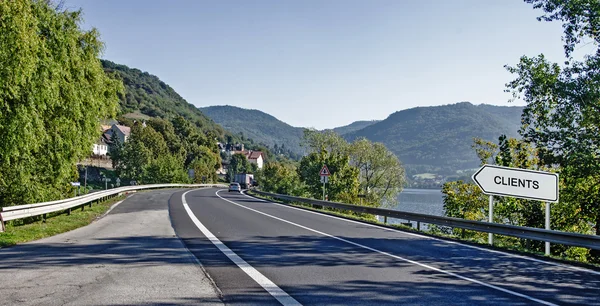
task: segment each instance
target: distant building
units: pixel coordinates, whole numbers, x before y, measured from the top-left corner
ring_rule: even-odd
[[[123,143],[127,142],[130,136],[131,132],[131,128],[126,126],[114,124],[111,128],[112,134],[118,136],[121,143]]]
[[[104,137],[101,137],[93,146],[93,155],[98,156],[106,156],[108,152],[108,145],[106,142]]]
[[[263,168],[264,158],[264,153],[260,151],[247,151],[245,155],[250,163],[255,164],[257,165],[258,169],[262,169]]]
[[[131,132],[131,128],[126,126],[115,124],[113,124],[107,131],[106,129],[104,133],[109,138],[107,139],[112,140],[113,135],[115,135],[120,138],[119,139],[121,143],[123,143],[127,142],[130,136]]]

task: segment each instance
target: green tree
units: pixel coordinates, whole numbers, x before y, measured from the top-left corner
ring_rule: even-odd
[[[145,184],[160,183],[189,183],[188,173],[182,168],[183,162],[180,157],[166,154],[158,157],[150,161],[144,168],[142,180]]]
[[[109,155],[111,159],[113,168],[117,168],[117,165],[121,162],[122,158],[123,150],[123,144],[118,136],[114,133],[113,133],[110,139],[109,150]]]
[[[230,166],[228,171],[227,173],[229,182],[233,180],[235,174],[240,173],[247,173],[249,169],[250,168],[249,163],[245,155],[238,153],[232,155],[230,162]]]
[[[561,1],[556,0],[525,0],[536,9],[541,9],[544,13],[538,20],[562,22],[564,31],[563,39],[566,59],[562,69],[557,63],[551,63],[542,55],[535,57],[523,56],[517,66],[507,66],[508,71],[516,75],[516,79],[507,84],[507,91],[512,92],[514,99],[523,99],[527,104],[523,113],[523,125],[521,132],[525,141],[533,144],[539,151],[539,156],[544,165],[560,165],[562,179],[569,184],[566,190],[573,193],[568,198],[577,201],[580,211],[579,217],[595,224],[596,236],[600,234],[600,144],[600,3],[596,0]],[[596,49],[581,60],[575,60],[572,55],[577,46],[581,44],[590,39]],[[600,262],[600,251],[593,251],[592,256]],[[575,196],[585,192],[586,196]]]
[[[296,169],[292,166],[276,162],[270,162],[265,164],[265,166],[257,177],[257,180],[262,190],[275,193],[299,196],[302,195],[302,187]]]
[[[321,183],[319,174],[322,166],[326,164],[331,174],[329,181],[326,185],[326,193],[330,200],[351,203],[358,203],[358,194],[359,182],[358,180],[359,172],[357,168],[350,166],[349,161],[349,156],[342,154],[329,154],[326,150],[319,153],[311,153],[307,156],[303,157],[297,170],[300,180],[306,185],[307,191],[313,198],[321,199],[323,191],[323,184]]]
[[[103,46],[96,29],[84,30],[80,28],[82,12],[64,10],[53,6],[51,1],[16,0],[12,1],[0,1],[0,206],[30,203],[60,198],[71,192],[68,182],[78,178],[75,164],[90,154],[93,143],[100,137],[99,120],[116,116],[119,98],[117,94],[124,88],[122,84],[105,73],[99,59]]]
[[[213,152],[206,147],[200,145],[199,149],[200,151],[190,166],[191,169],[194,169],[195,175],[195,182],[199,183],[203,182],[202,178],[205,177],[207,182],[216,182],[217,180],[216,170],[220,168],[221,164],[221,160],[219,154]]]
[[[349,146],[348,142],[335,132],[330,130],[324,131],[320,131],[308,129],[305,129],[303,139],[302,145],[308,149],[310,153],[319,153],[325,150],[326,151],[332,154],[346,154]]]
[[[360,192],[366,195],[368,201],[378,204],[383,207],[391,207],[397,205],[397,196],[401,191],[406,181],[405,176],[405,172],[398,158],[381,143],[373,143],[365,138],[361,138],[353,142],[349,148],[350,160],[350,164],[359,170]]]

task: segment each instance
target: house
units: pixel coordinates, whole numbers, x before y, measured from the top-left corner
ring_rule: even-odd
[[[260,151],[247,151],[245,155],[250,163],[255,164],[257,165],[258,169],[262,169],[263,168],[264,158],[264,153]]]
[[[115,124],[114,124],[104,133],[107,135],[109,140],[112,139],[113,135],[115,135],[120,138],[119,139],[121,143],[123,143],[127,142],[130,136],[131,132],[131,128],[126,126]]]
[[[93,155],[98,156],[106,156],[108,151],[108,145],[104,136],[103,135],[93,146]]]

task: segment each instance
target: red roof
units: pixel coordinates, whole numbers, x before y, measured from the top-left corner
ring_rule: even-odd
[[[247,154],[248,159],[257,159],[261,156],[263,156],[263,152],[259,151],[250,151],[248,155]]]

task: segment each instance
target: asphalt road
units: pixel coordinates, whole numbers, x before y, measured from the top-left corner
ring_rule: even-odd
[[[168,207],[169,199],[175,194],[180,200],[181,190],[159,190],[137,193],[118,205],[106,216],[86,227],[48,238],[12,247],[0,249],[0,305],[198,305],[222,305],[218,291],[202,269],[196,259],[176,236],[170,222]]]
[[[172,223],[176,233],[202,264],[222,293],[222,299],[226,304],[287,305],[301,304],[310,305],[373,305],[590,305],[600,305],[600,272],[490,250],[350,221],[251,198],[246,195],[213,189],[174,193],[169,207]]]

